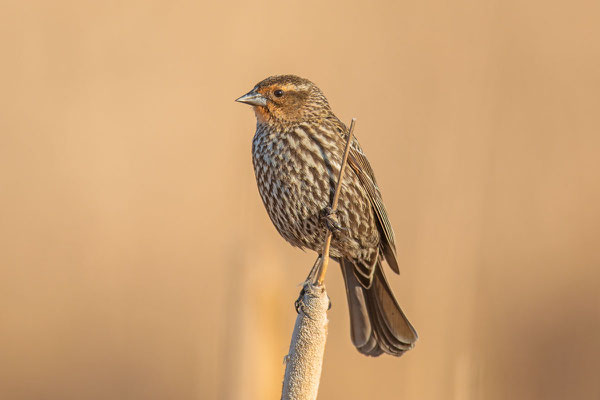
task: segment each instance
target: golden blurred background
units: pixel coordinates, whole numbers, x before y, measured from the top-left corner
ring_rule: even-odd
[[[398,242],[402,276],[388,274],[401,304],[421,336],[416,348],[401,358],[361,356],[350,343],[346,301],[339,269],[330,269],[327,282],[333,305],[320,394],[321,399],[600,399],[600,4],[596,1],[390,1],[386,2],[242,1],[221,4],[201,1],[31,1],[2,1],[0,87],[0,399],[278,399],[294,316],[293,303],[315,256],[290,247],[277,234],[265,212],[254,182],[250,150],[256,120],[250,108],[233,101],[271,74],[292,73],[309,78],[322,88],[340,119],[358,118],[356,132],[377,174]]]

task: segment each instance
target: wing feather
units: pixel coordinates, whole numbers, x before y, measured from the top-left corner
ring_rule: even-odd
[[[399,270],[396,256],[395,241],[393,230],[383,203],[381,193],[377,185],[374,173],[355,136],[352,142],[348,159],[349,165],[355,173],[368,195],[373,209],[375,213],[380,230],[382,234],[381,247],[384,256],[390,267],[394,272],[399,273]]]

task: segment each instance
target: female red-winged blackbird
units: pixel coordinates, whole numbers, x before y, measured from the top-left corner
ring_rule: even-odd
[[[398,272],[393,232],[371,167],[356,139],[352,139],[347,168],[342,184],[337,211],[332,218],[329,212],[335,189],[348,132],[347,128],[334,114],[321,90],[308,80],[292,75],[272,76],[257,84],[251,91],[236,100],[253,106],[257,119],[257,128],[252,145],[253,163],[259,191],[269,216],[280,234],[292,245],[321,252],[328,227],[333,230],[330,256],[340,263],[346,286],[350,315],[352,342],[362,354],[377,356],[383,353],[399,356],[413,347],[418,335],[401,310],[384,275],[381,262],[385,259],[393,271]]]

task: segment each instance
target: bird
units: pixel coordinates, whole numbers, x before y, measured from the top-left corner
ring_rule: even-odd
[[[348,164],[342,182],[337,210],[332,213],[331,206],[342,161],[349,130],[333,112],[323,92],[313,82],[295,75],[275,75],[260,81],[251,91],[235,100],[253,107],[257,122],[252,144],[252,160],[259,192],[270,219],[281,236],[293,246],[321,253],[326,234],[332,230],[330,258],[339,263],[345,283],[350,319],[350,335],[353,344],[361,354],[374,357],[385,353],[399,357],[414,346],[418,335],[400,307],[387,280],[382,267],[384,260],[394,272],[399,273],[394,234],[371,166],[357,139],[353,136],[348,157]]]

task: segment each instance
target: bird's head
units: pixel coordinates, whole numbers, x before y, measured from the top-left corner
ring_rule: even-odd
[[[318,87],[308,80],[294,75],[279,75],[270,77],[260,82],[249,92],[236,100],[253,106],[258,122],[262,124],[291,125],[304,121],[309,121],[316,118],[320,118],[332,112],[326,98]]]

